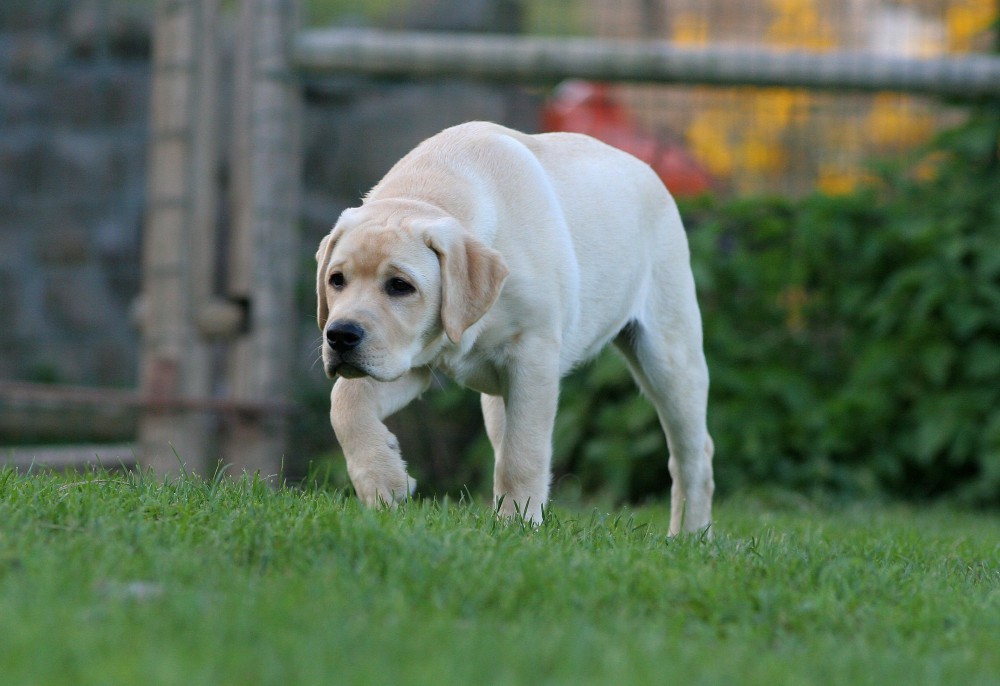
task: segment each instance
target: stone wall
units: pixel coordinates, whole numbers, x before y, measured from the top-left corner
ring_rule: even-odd
[[[140,287],[141,234],[145,196],[148,127],[150,7],[111,0],[4,0],[0,5],[0,379],[42,380],[91,385],[131,386],[136,383],[138,336],[129,311]],[[536,124],[536,103],[514,88],[442,81],[431,83],[379,83],[343,76],[305,84],[302,246],[303,283],[308,285],[315,246],[344,208],[354,204],[400,157],[422,139],[450,125],[471,119],[489,119],[531,130]],[[414,0],[390,20],[395,27],[426,26],[429,19],[461,16],[462,25],[441,27],[474,31],[501,25],[496,15],[513,0]],[[316,337],[311,297],[304,285],[300,360],[303,378],[313,378]],[[464,7],[460,14],[448,10],[449,1]]]
[[[112,14],[109,4],[52,0],[5,0],[0,7],[0,378],[128,386],[135,378],[137,334],[129,324],[129,308],[139,284],[138,257],[144,188],[148,91],[148,17],[139,10],[119,6]]]

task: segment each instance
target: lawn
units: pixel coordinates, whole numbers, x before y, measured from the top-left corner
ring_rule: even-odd
[[[737,683],[742,684],[993,684],[1000,682],[1000,515],[932,507],[862,504],[819,505],[789,494],[732,497],[718,502],[714,540],[668,539],[663,507],[613,512],[555,509],[538,530],[497,521],[479,502],[412,502],[395,512],[366,512],[351,498],[317,489],[271,489],[254,480],[205,482],[187,477],[165,485],[141,476],[99,472],[84,476],[19,475],[0,468],[0,682],[6,685],[167,684],[581,684]]]

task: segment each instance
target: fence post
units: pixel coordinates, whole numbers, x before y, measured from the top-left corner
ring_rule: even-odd
[[[241,0],[234,57],[231,141],[220,142],[220,116],[230,104],[221,99],[219,0],[158,0],[154,36],[149,202],[143,253],[141,392],[145,405],[140,423],[139,461],[162,477],[183,468],[205,474],[221,460],[237,471],[277,474],[285,449],[286,417],[273,409],[287,405],[297,324],[293,303],[298,262],[299,94],[290,59],[298,19],[295,0]],[[222,148],[229,147],[231,225],[227,235],[220,234]],[[213,400],[232,402],[220,437],[217,413],[209,411]],[[232,303],[244,304],[242,329]],[[219,245],[227,252],[216,260]]]
[[[139,461],[162,476],[179,471],[182,460],[193,472],[207,469],[211,438],[210,417],[200,410],[168,404],[179,397],[208,398],[212,381],[210,348],[197,331],[197,308],[211,295],[218,193],[216,173],[218,160],[217,135],[218,51],[217,42],[218,0],[158,0],[153,41],[150,174],[142,261],[143,277],[139,314],[143,337],[140,361],[140,386],[144,398],[165,402],[164,408],[146,407],[139,422]]]
[[[288,399],[297,326],[293,304],[299,253],[297,217],[300,172],[299,89],[290,56],[299,20],[295,0],[241,0],[235,59],[233,138],[231,161],[233,223],[230,236],[228,293],[248,303],[248,330],[231,348],[226,361],[226,377],[230,395],[239,402],[283,402]],[[278,473],[284,454],[287,428],[284,415],[272,413],[257,416],[237,415],[228,423],[221,454],[225,463],[267,476]]]

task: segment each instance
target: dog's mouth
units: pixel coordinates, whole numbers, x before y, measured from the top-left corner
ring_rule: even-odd
[[[333,379],[338,376],[349,379],[371,376],[365,365],[359,363],[352,351],[341,352],[333,350],[328,345],[324,345],[322,353],[324,365],[324,370],[328,378]]]
[[[344,378],[351,379],[364,377],[369,375],[368,373],[346,362],[342,362],[333,368],[331,376],[338,375]]]
[[[339,378],[350,379],[369,378],[375,381],[386,382],[395,380],[409,370],[410,366],[392,365],[386,365],[385,360],[376,356],[373,360],[370,356],[354,355],[349,352],[345,354],[341,354],[326,347],[323,352],[324,368],[327,377],[331,379]]]
[[[359,378],[371,375],[360,366],[345,360],[336,355],[325,361],[325,371],[327,376],[332,379],[338,376],[349,379]]]
[[[337,361],[326,366],[325,370],[328,378],[333,379],[339,378],[350,379],[369,378],[375,381],[382,382],[390,382],[396,380],[406,371],[394,374],[383,374],[379,368],[369,369],[349,362],[341,361]]]

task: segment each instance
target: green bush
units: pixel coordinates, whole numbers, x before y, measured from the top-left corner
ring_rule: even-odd
[[[723,491],[754,483],[779,483],[791,487],[853,493],[880,491],[916,499],[947,494],[973,504],[1000,504],[1000,188],[995,121],[981,120],[943,137],[934,148],[896,169],[883,170],[879,182],[848,197],[813,196],[803,200],[752,199],[686,209],[712,379],[710,427],[716,442],[716,480]],[[637,499],[651,492],[665,492],[669,483],[653,411],[638,400],[623,366],[603,357],[589,375],[576,377],[566,386],[557,442],[558,469],[578,474],[585,488],[610,487],[617,498]]]
[[[997,120],[984,118],[942,137],[934,146],[893,169],[882,169],[877,182],[849,196],[700,202],[685,208],[712,380],[709,422],[716,444],[716,479],[721,493],[756,484],[778,484],[793,488],[868,495],[879,491],[911,499],[947,495],[971,504],[1000,504],[1000,170],[997,163]],[[632,501],[669,491],[665,446],[652,406],[640,397],[622,362],[610,350],[565,381],[554,440],[556,489]],[[395,426],[424,492],[487,487],[491,467],[475,394],[451,388],[427,395],[432,407],[405,411]],[[407,442],[407,434],[436,437],[433,445],[424,440]]]

